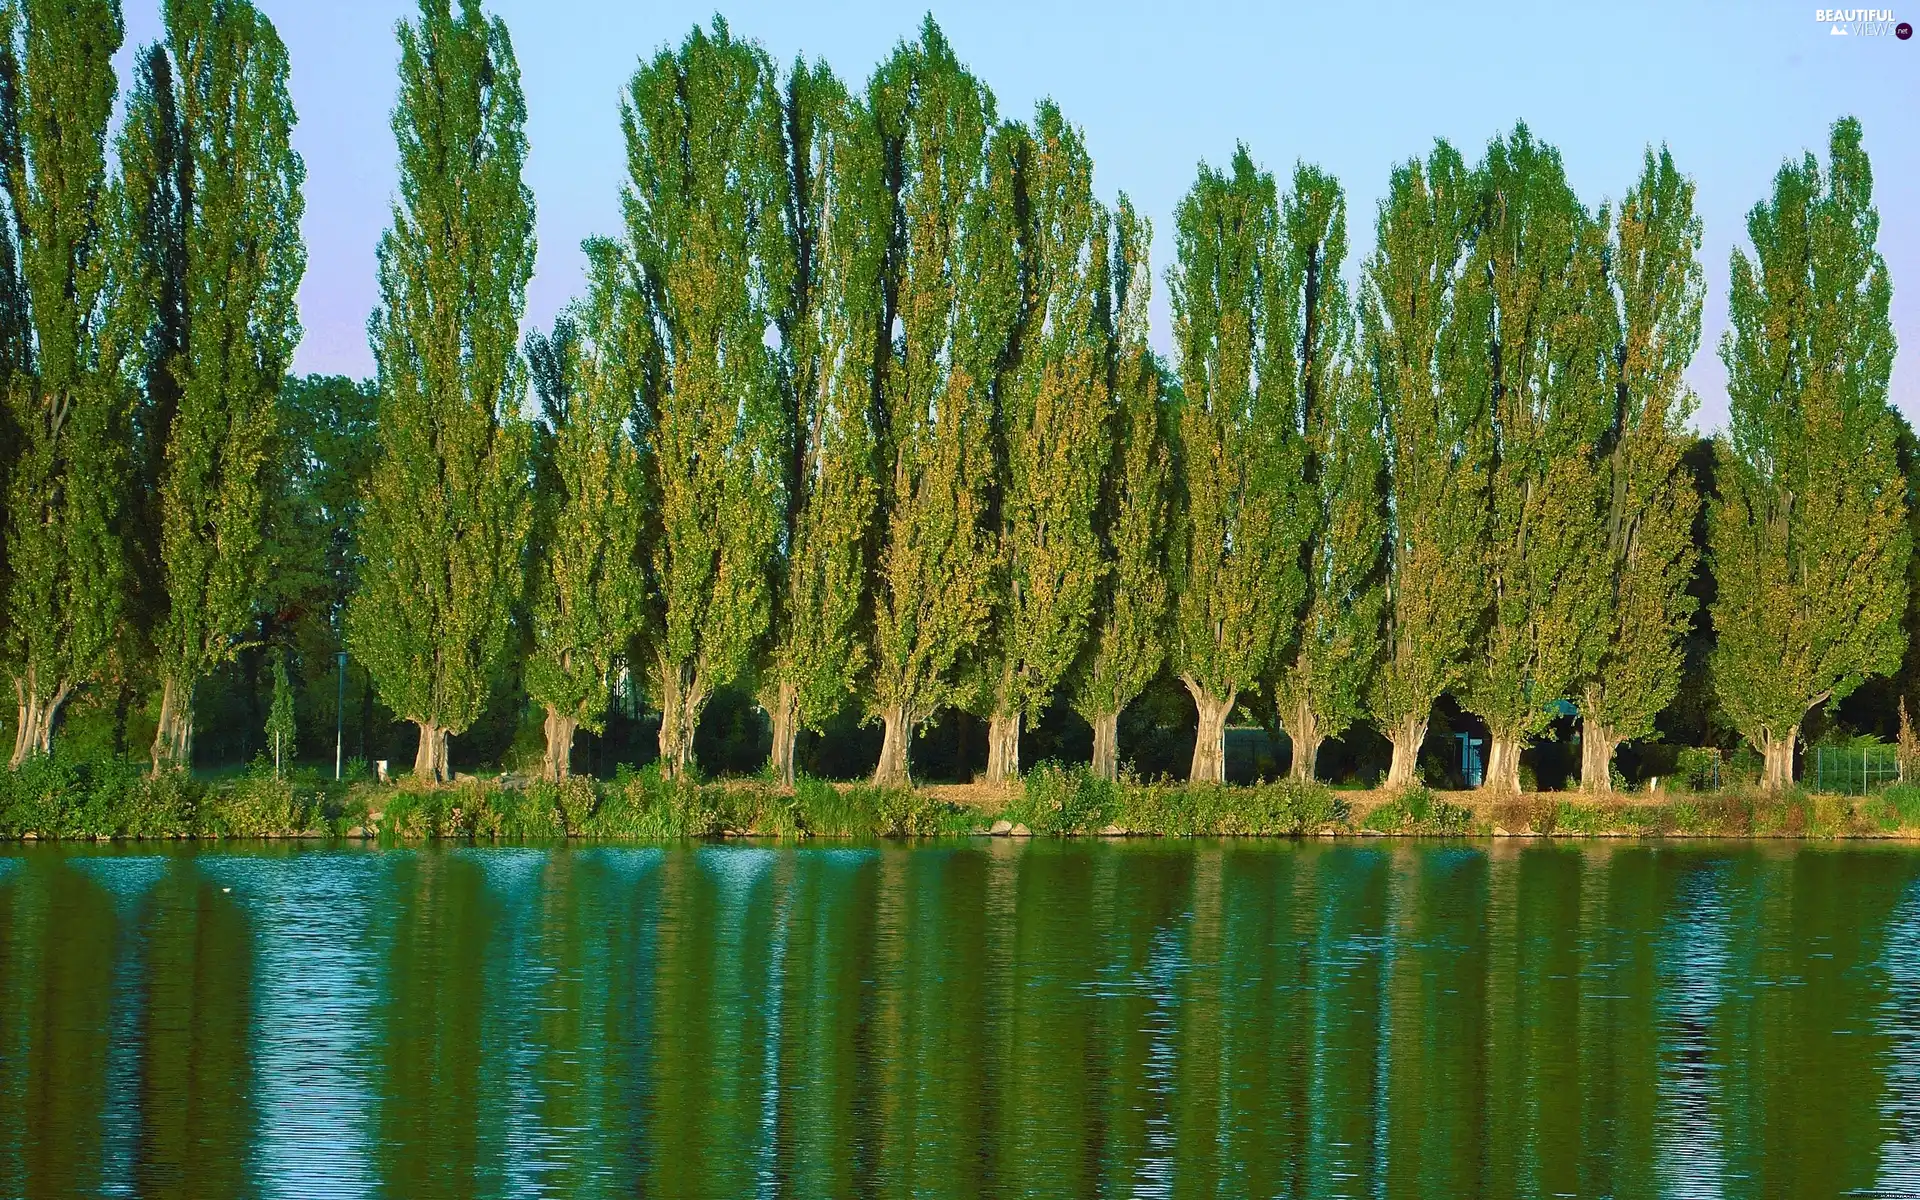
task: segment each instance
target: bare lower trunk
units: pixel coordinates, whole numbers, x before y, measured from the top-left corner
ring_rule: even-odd
[[[990,783],[1006,783],[1015,780],[1019,774],[1020,741],[1022,718],[1018,712],[1010,713],[995,712],[990,719],[988,757],[985,779]]]
[[[880,756],[873,778],[873,784],[878,787],[905,787],[910,785],[908,745],[912,733],[910,715],[904,706],[894,705],[882,711],[884,734]]]
[[[692,767],[694,734],[707,697],[706,687],[699,679],[685,680],[678,669],[664,664],[660,675],[665,683],[661,700],[661,723],[658,738],[661,775],[669,779],[683,778]]]
[[[1094,777],[1109,781],[1118,780],[1118,761],[1117,726],[1120,713],[1116,712],[1097,713],[1090,722],[1093,730],[1093,751],[1091,769]]]
[[[790,683],[781,683],[769,712],[772,736],[770,755],[770,769],[776,783],[790,787],[794,785],[796,773],[796,748],[799,729],[797,687]]]
[[[1768,734],[1762,748],[1764,762],[1763,767],[1762,785],[1765,790],[1778,791],[1790,788],[1793,783],[1794,750],[1798,739],[1799,725],[1795,723],[1782,739]]]
[[[60,682],[50,694],[43,692],[36,684],[33,674],[30,670],[25,677],[16,679],[16,695],[18,703],[18,717],[15,742],[10,767],[17,768],[30,756],[49,754],[51,749],[51,729],[60,709],[71,690],[71,684]]]
[[[546,751],[542,774],[547,781],[558,782],[569,779],[571,752],[579,722],[576,717],[563,714],[555,707],[548,706],[544,726],[546,738]]]
[[[1519,738],[1490,732],[1488,759],[1480,790],[1496,793],[1517,795],[1520,791],[1519,762],[1522,748]]]
[[[1424,714],[1419,716],[1407,716],[1391,729],[1387,731],[1392,745],[1392,755],[1388,774],[1384,786],[1390,789],[1404,788],[1417,782],[1418,754],[1427,734],[1428,720]]]
[[[1581,786],[1584,791],[1600,794],[1610,793],[1613,789],[1611,780],[1613,759],[1621,740],[1617,737],[1597,718],[1583,717],[1581,730],[1582,752]]]
[[[1182,680],[1195,702],[1198,720],[1196,740],[1190,771],[1190,782],[1225,783],[1225,730],[1238,692],[1231,690],[1223,697],[1213,695],[1191,677],[1183,676]]]
[[[191,739],[193,708],[192,686],[167,677],[163,682],[161,709],[151,752],[152,772],[156,775],[167,768],[189,768],[191,761]]]
[[[445,781],[449,776],[446,760],[448,733],[444,728],[430,721],[415,720],[420,731],[414,771],[415,779],[425,783],[436,783]]]
[[[1295,780],[1311,782],[1317,778],[1317,756],[1324,740],[1319,722],[1310,705],[1304,702],[1293,704],[1284,718],[1286,732],[1291,742],[1293,751],[1290,775]]]

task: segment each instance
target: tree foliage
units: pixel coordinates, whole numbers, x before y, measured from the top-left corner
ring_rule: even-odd
[[[997,125],[992,96],[961,64],[930,18],[916,43],[900,45],[870,82],[868,102],[888,165],[891,237],[884,269],[880,330],[894,332],[880,362],[881,504],[879,564],[874,579],[873,675],[868,712],[886,727],[875,783],[904,783],[909,776],[908,742],[915,729],[955,695],[959,660],[974,647],[990,610],[991,558],[984,528],[992,471],[991,404],[1019,306],[1017,263],[1008,250],[1016,241],[1015,154],[1023,135]]]
[[[1386,511],[1378,400],[1354,365],[1353,315],[1341,273],[1347,248],[1345,199],[1337,181],[1316,168],[1301,164],[1281,205],[1282,252],[1276,285],[1275,337],[1278,341],[1278,387],[1285,398],[1286,419],[1301,437],[1301,483],[1311,525],[1302,556],[1305,599],[1290,659],[1277,675],[1274,705],[1293,744],[1293,776],[1312,780],[1321,741],[1339,736],[1366,712],[1366,693],[1378,664],[1384,597],[1381,582]]]
[[[1686,635],[1696,606],[1688,589],[1698,560],[1691,536],[1700,501],[1683,457],[1690,440],[1685,425],[1695,403],[1682,375],[1699,342],[1703,285],[1698,256],[1702,225],[1694,210],[1694,189],[1664,149],[1647,153],[1641,178],[1622,200],[1616,218],[1607,274],[1614,345],[1605,365],[1611,403],[1600,462],[1605,548],[1599,654],[1581,697],[1583,785],[1593,791],[1610,791],[1613,752],[1620,742],[1653,734],[1655,719],[1678,695]]]
[[[876,476],[873,381],[888,226],[879,139],[870,114],[825,67],[795,61],[785,92],[786,168],[782,212],[786,238],[781,277],[773,279],[781,339],[778,441],[784,528],[777,559],[772,642],[761,689],[763,705],[772,716],[772,765],[778,779],[793,782],[798,729],[819,729],[857,693],[869,662],[863,615],[870,561],[867,553],[879,488]]]
[[[772,65],[756,46],[735,40],[718,18],[710,32],[695,28],[677,50],[664,50],[637,72],[621,108],[630,168],[624,204],[629,246],[663,364],[647,402],[653,446],[647,461],[659,527],[648,548],[653,685],[661,711],[660,750],[664,770],[675,776],[691,766],[693,729],[713,690],[742,676],[769,624],[771,559],[777,536],[777,367],[766,343],[775,291],[768,261],[781,254],[780,189],[784,156],[779,95]]]
[[[305,167],[289,141],[295,117],[287,88],[289,59],[272,25],[244,0],[168,0],[166,53],[176,65],[171,103],[150,92],[134,114],[152,127],[130,126],[125,141],[156,148],[172,136],[162,128],[168,109],[179,114],[178,181],[181,280],[153,280],[145,344],[167,354],[146,373],[170,372],[171,419],[148,430],[164,441],[165,462],[159,478],[160,550],[164,611],[154,638],[163,698],[153,753],[155,767],[189,763],[194,691],[200,679],[235,656],[252,623],[263,579],[264,524],[278,422],[278,395],[301,332],[295,298],[306,260],[299,232]],[[171,295],[177,292],[184,340],[175,347]],[[160,189],[148,187],[126,198],[141,210]],[[167,402],[154,398],[156,416]]]
[[[1365,268],[1361,305],[1362,360],[1383,414],[1391,506],[1389,510],[1385,650],[1369,707],[1394,746],[1387,785],[1410,784],[1435,701],[1466,679],[1466,660],[1482,607],[1489,452],[1484,414],[1487,395],[1463,337],[1459,292],[1466,264],[1473,185],[1464,162],[1452,147],[1440,141],[1424,162],[1414,159],[1395,169],[1379,212],[1375,249]]]
[[[1790,784],[1797,730],[1811,709],[1839,701],[1870,676],[1891,673],[1900,663],[1909,545],[1904,484],[1895,455],[1899,425],[1887,401],[1895,343],[1889,316],[1890,279],[1876,245],[1879,222],[1859,123],[1846,118],[1833,126],[1826,172],[1811,154],[1781,167],[1771,193],[1747,217],[1752,253],[1736,248],[1731,261],[1730,326],[1720,348],[1728,373],[1730,427],[1719,448],[1718,497],[1711,509],[1711,541],[1718,591],[1712,614],[1717,641],[1711,659],[1716,691],[1729,720],[1765,758],[1768,786]]]
[[[1101,778],[1116,779],[1120,760],[1117,731],[1119,714],[1155,679],[1165,660],[1169,597],[1167,542],[1172,475],[1168,406],[1163,402],[1160,365],[1148,346],[1151,226],[1122,194],[1115,212],[1103,315],[1109,327],[1106,433],[1110,446],[1096,521],[1102,567],[1090,617],[1084,656],[1073,679],[1074,706],[1095,730],[1094,770]]]
[[[421,0],[418,19],[399,25],[401,89],[392,122],[400,153],[400,195],[378,253],[381,304],[368,324],[381,389],[380,432],[383,453],[372,479],[362,541],[366,561],[348,619],[349,644],[370,670],[386,705],[421,728],[415,773],[427,779],[448,777],[447,737],[469,728],[486,699],[491,671],[505,649],[523,572],[521,553],[530,521],[526,475],[527,431],[518,411],[526,380],[518,353],[519,325],[534,255],[532,196],[520,178],[526,152],[524,98],[507,28],[470,0],[453,13],[448,0]]]
[[[1259,683],[1277,649],[1291,643],[1305,586],[1300,557],[1311,515],[1301,486],[1304,447],[1287,408],[1286,361],[1278,291],[1283,241],[1275,182],[1241,146],[1225,172],[1202,165],[1196,182],[1176,210],[1176,262],[1169,272],[1175,343],[1184,399],[1180,412],[1181,517],[1174,565],[1177,595],[1171,643],[1172,665],[1196,703],[1200,720],[1192,770],[1194,780],[1224,780],[1224,726],[1242,690]]]
[[[1478,179],[1478,218],[1456,318],[1464,321],[1463,342],[1485,361],[1473,370],[1486,386],[1491,464],[1485,556],[1487,617],[1462,704],[1486,720],[1491,742],[1485,783],[1491,788],[1519,791],[1519,752],[1551,723],[1554,705],[1588,677],[1597,658],[1604,591],[1603,529],[1594,452],[1610,409],[1601,363],[1611,344],[1611,306],[1604,295],[1604,225],[1590,215],[1568,186],[1557,151],[1540,143],[1522,126],[1490,145]]]
[[[1021,725],[1045,710],[1084,641],[1103,564],[1095,524],[1109,447],[1109,334],[1098,317],[1111,237],[1109,216],[1092,195],[1092,164],[1082,136],[1051,102],[1043,101],[1036,114],[1018,183],[1027,205],[1020,243],[1024,297],[1017,352],[999,396],[997,425],[1003,471],[999,486],[994,630],[984,666],[991,722],[987,779],[1000,782],[1018,774]]]
[[[0,7],[0,156],[9,226],[4,256],[6,403],[17,445],[8,486],[8,644],[18,708],[12,764],[50,749],[54,722],[72,691],[102,676],[118,633],[126,560],[118,529],[125,474],[124,399],[119,377],[133,331],[119,293],[125,272],[114,272],[116,232],[105,158],[107,128],[117,90],[111,59],[124,37],[119,8],[112,0],[14,0]]]

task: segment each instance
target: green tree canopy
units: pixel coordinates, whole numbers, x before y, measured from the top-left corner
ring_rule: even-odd
[[[1110,354],[1100,312],[1111,235],[1108,216],[1092,195],[1092,163],[1081,134],[1049,100],[1040,103],[1017,185],[1026,199],[1026,221],[1020,237],[1025,296],[1016,358],[999,393],[998,420],[1003,468],[998,497],[997,568],[993,633],[983,664],[990,714],[988,782],[1002,782],[1017,775],[1022,724],[1043,712],[1083,646],[1103,566],[1095,524],[1109,449]]]
[[[1385,650],[1369,707],[1394,748],[1386,784],[1397,788],[1415,782],[1419,753],[1436,699],[1465,680],[1465,658],[1482,611],[1489,452],[1479,357],[1468,353],[1457,308],[1468,248],[1473,184],[1459,153],[1440,141],[1424,163],[1414,158],[1395,170],[1378,214],[1375,249],[1365,267],[1361,305],[1362,359],[1384,421],[1391,506],[1389,510]]]
[[[122,298],[128,271],[111,268],[119,248],[105,162],[106,133],[117,90],[111,61],[124,36],[115,0],[10,0],[0,11],[0,160],[10,227],[4,256],[6,403],[17,441],[8,490],[8,646],[18,706],[12,764],[50,750],[54,721],[69,696],[105,672],[119,629],[126,559],[118,528],[125,482],[125,407],[120,374],[134,335]]]
[[[1685,423],[1695,404],[1682,375],[1699,343],[1703,285],[1698,256],[1702,225],[1694,210],[1694,189],[1664,148],[1657,155],[1649,149],[1640,179],[1622,200],[1615,221],[1608,269],[1614,346],[1606,365],[1612,400],[1600,460],[1605,546],[1599,655],[1580,701],[1583,786],[1592,791],[1611,791],[1612,757],[1620,742],[1653,734],[1655,719],[1679,692],[1686,633],[1696,606],[1688,590],[1697,562],[1692,535],[1700,500],[1683,458],[1690,439]]]
[[[400,194],[378,255],[382,302],[368,323],[381,389],[379,432],[383,453],[372,479],[361,543],[366,562],[347,619],[350,645],[372,674],[384,703],[421,729],[415,772],[422,779],[448,778],[447,738],[468,729],[486,700],[491,672],[504,651],[523,574],[522,552],[529,523],[525,423],[518,414],[526,383],[518,352],[519,326],[534,255],[532,196],[520,179],[526,152],[524,98],[507,28],[469,0],[454,14],[447,0],[421,0],[418,19],[399,25],[401,89],[392,122],[400,153]]]
[[[1485,560],[1488,613],[1474,668],[1461,695],[1462,705],[1487,721],[1490,743],[1484,783],[1491,789],[1519,791],[1519,753],[1552,722],[1552,706],[1588,677],[1597,657],[1604,596],[1604,542],[1595,452],[1611,407],[1601,357],[1612,348],[1612,311],[1604,290],[1605,227],[1585,210],[1567,183],[1557,150],[1535,141],[1524,125],[1490,145],[1478,179],[1480,213],[1457,316],[1470,324],[1461,334],[1471,353],[1482,355],[1492,453]]]
[[[1160,367],[1148,345],[1151,226],[1122,194],[1114,216],[1111,257],[1101,315],[1108,326],[1106,437],[1110,444],[1096,520],[1102,567],[1090,619],[1090,636],[1073,680],[1073,702],[1094,730],[1093,773],[1104,779],[1117,779],[1119,767],[1118,722],[1121,712],[1153,681],[1164,663],[1169,599],[1167,548],[1170,490],[1173,472],[1168,425],[1171,417],[1162,397]]]
[[[659,738],[663,771],[676,776],[691,766],[694,728],[713,690],[741,678],[769,627],[769,570],[777,534],[777,367],[765,341],[772,319],[769,259],[783,254],[779,220],[783,151],[780,98],[772,65],[755,45],[735,40],[718,18],[710,32],[696,28],[676,50],[663,50],[636,73],[622,107],[630,173],[623,204],[630,246],[664,364],[648,403],[652,441],[647,461],[659,527],[648,548],[653,685],[662,714]]]
[[[1258,169],[1242,145],[1224,173],[1202,164],[1197,181],[1176,209],[1176,261],[1169,273],[1175,344],[1184,399],[1180,413],[1181,499],[1171,660],[1199,710],[1199,729],[1190,776],[1196,781],[1225,779],[1225,725],[1242,690],[1258,684],[1277,649],[1292,642],[1304,593],[1301,551],[1309,532],[1312,510],[1302,486],[1303,446],[1288,401],[1279,281],[1282,275],[1283,239],[1274,177]]]
[[[992,558],[983,527],[992,473],[991,402],[1018,310],[1014,167],[1022,132],[997,126],[992,96],[958,61],[930,17],[916,43],[900,45],[871,80],[868,101],[889,170],[892,237],[885,265],[880,329],[895,332],[881,361],[880,548],[874,591],[873,677],[868,712],[885,726],[875,783],[903,784],[909,779],[908,744],[914,731],[955,696],[957,661],[975,646],[989,612]]]
[[[1909,553],[1905,488],[1896,455],[1899,424],[1887,401],[1895,345],[1889,312],[1891,281],[1876,247],[1879,219],[1872,202],[1872,176],[1858,121],[1847,117],[1833,126],[1825,174],[1812,154],[1781,166],[1770,197],[1750,211],[1747,226],[1753,253],[1736,248],[1731,261],[1730,326],[1720,348],[1728,373],[1730,428],[1720,445],[1710,541],[1718,592],[1711,612],[1717,641],[1710,661],[1717,694],[1728,719],[1765,758],[1765,785],[1790,786],[1799,727],[1811,709],[1839,701],[1868,678],[1898,669]]]
[[[1300,165],[1281,207],[1282,256],[1276,285],[1280,372],[1276,383],[1285,396],[1289,422],[1302,436],[1302,484],[1306,492],[1312,531],[1303,551],[1305,601],[1292,651],[1275,684],[1275,706],[1293,746],[1293,776],[1313,780],[1320,743],[1345,731],[1365,712],[1366,693],[1378,664],[1384,593],[1381,586],[1386,509],[1378,400],[1354,366],[1353,318],[1341,272],[1347,248],[1345,198],[1336,180],[1314,167]]]
[[[295,118],[287,88],[288,56],[271,23],[244,0],[167,0],[167,52],[176,64],[177,93],[170,107],[180,115],[182,281],[158,284],[146,344],[171,349],[168,291],[178,288],[186,338],[165,362],[177,389],[171,422],[149,431],[165,439],[165,462],[160,475],[160,566],[164,581],[164,611],[154,638],[163,697],[152,756],[155,769],[190,763],[194,689],[211,670],[233,659],[250,628],[264,577],[265,516],[278,422],[278,394],[301,332],[295,298],[306,260],[300,233],[304,165],[289,141]],[[168,106],[154,96],[134,113],[159,125]],[[149,146],[166,140],[164,131],[135,129],[126,137]]]
[[[802,726],[817,730],[849,701],[863,680],[869,652],[863,614],[870,564],[868,550],[877,499],[873,389],[882,267],[890,225],[878,135],[871,116],[824,66],[795,61],[785,92],[786,164],[783,211],[786,281],[776,292],[781,337],[779,438],[784,526],[777,562],[772,647],[763,673],[762,700],[772,722],[771,766],[777,779],[793,783],[797,734]]]

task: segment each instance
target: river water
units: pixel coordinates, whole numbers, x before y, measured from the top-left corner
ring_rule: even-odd
[[[1299,1196],[1805,1196],[1920,1194],[1920,850],[1791,844],[978,842],[928,846],[183,850],[18,848],[0,851],[0,1196]]]

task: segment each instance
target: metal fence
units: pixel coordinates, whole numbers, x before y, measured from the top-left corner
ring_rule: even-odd
[[[1900,776],[1897,746],[1876,745],[1859,747],[1837,746],[1812,746],[1813,762],[1803,766],[1812,768],[1804,773],[1802,782],[1817,792],[1852,794],[1865,794],[1898,781]]]

